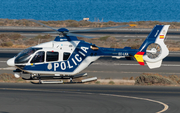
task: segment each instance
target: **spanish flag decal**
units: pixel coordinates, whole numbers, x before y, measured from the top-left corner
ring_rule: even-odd
[[[160,39],[164,39],[164,35],[160,35],[159,37]]]
[[[146,65],[144,63],[143,56],[145,52],[137,52],[134,56],[139,64],[142,65]]]

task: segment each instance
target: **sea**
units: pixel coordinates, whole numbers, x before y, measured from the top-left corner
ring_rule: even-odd
[[[0,18],[3,19],[31,19],[48,21],[53,20],[57,21],[58,20],[75,20],[80,21],[84,19],[82,18],[89,18],[89,21],[96,22],[106,22],[110,21],[119,22],[142,21],[152,21],[175,22],[180,22],[180,0],[0,0]]]

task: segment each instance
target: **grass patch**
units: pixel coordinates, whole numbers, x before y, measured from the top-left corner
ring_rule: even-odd
[[[52,39],[52,36],[50,35],[45,35],[43,36],[39,35],[33,38],[36,39]]]
[[[115,84],[114,81],[110,81],[109,83],[110,85],[114,85]]]
[[[13,74],[3,73],[4,74],[0,74],[0,82],[9,82],[20,83],[21,82],[22,83],[27,81],[24,81],[21,77],[19,78],[15,78]]]
[[[108,37],[109,38],[111,36],[103,36],[105,37],[100,37],[99,40],[104,41],[106,41]]]
[[[100,84],[100,81],[96,81],[95,84]]]
[[[134,77],[130,77],[129,80],[134,80]]]
[[[54,27],[106,27],[115,26],[131,24],[135,24],[138,25],[133,27],[138,28],[152,28],[156,25],[158,24],[167,25],[171,25],[170,28],[177,29],[179,29],[180,27],[180,22],[168,22],[152,21],[143,21],[131,22],[133,21],[129,22],[115,22],[111,21],[107,22],[99,22],[95,21],[97,22],[86,21],[80,20],[82,21],[70,20],[65,20],[61,21],[57,20],[59,21],[38,21],[49,26]],[[15,19],[0,19],[0,26],[22,26],[35,27],[39,27],[43,25],[40,25],[31,21],[24,19],[19,20]]]
[[[1,46],[4,47],[9,47],[13,46],[13,42],[12,41],[9,41],[1,43]]]
[[[135,85],[178,85],[178,83],[180,79],[175,76],[172,76],[166,77],[159,74],[144,73],[143,74],[135,78]]]
[[[2,40],[6,38],[9,38],[11,40],[16,40],[25,38],[25,37],[18,33],[3,33],[5,34],[0,34],[0,39],[2,39]]]

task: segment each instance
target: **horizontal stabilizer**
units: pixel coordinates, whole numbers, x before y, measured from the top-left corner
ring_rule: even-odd
[[[150,69],[159,68],[161,66],[162,62],[162,60],[161,60],[157,62],[155,62],[151,63],[153,62],[148,62],[146,61],[147,64]]]

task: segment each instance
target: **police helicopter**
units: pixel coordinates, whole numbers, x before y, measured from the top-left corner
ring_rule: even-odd
[[[17,68],[14,72],[14,76],[17,78],[21,77],[24,74],[29,74],[29,78],[24,80],[39,80],[39,83],[42,83],[41,79],[70,79],[71,83],[73,78],[85,76],[85,74],[78,74],[99,58],[103,56],[108,56],[120,58],[121,57],[132,57],[137,60],[140,65],[145,65],[144,60],[150,69],[157,68],[161,66],[162,61],[169,53],[168,49],[164,42],[165,37],[167,32],[170,25],[156,25],[142,44],[139,49],[131,49],[131,47],[117,48],[109,48],[99,47],[94,44],[86,42],[82,40],[78,40],[76,36],[82,37],[81,35],[73,34],[73,31],[70,32],[69,30],[65,28],[55,29],[39,22],[34,20],[30,20],[32,21],[52,29],[59,34],[53,41],[43,43],[26,49],[22,51],[16,56],[8,60],[7,63],[10,66],[14,66]],[[109,29],[108,28],[104,28],[88,29],[84,31],[87,31],[103,29]],[[109,27],[112,28],[125,27],[130,25],[124,25],[122,26]],[[87,36],[82,36],[85,37]]]

